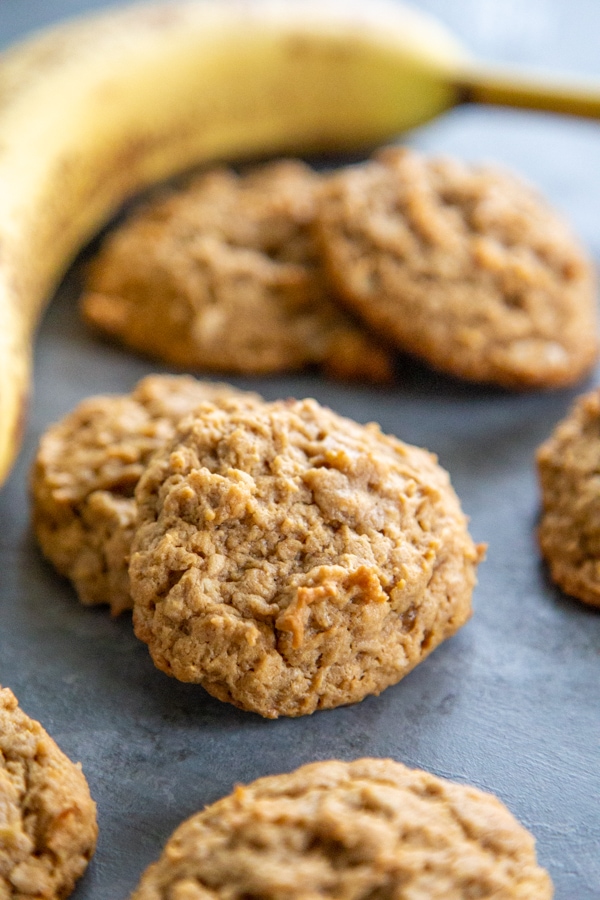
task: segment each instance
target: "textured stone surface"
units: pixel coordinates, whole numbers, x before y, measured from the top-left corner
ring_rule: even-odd
[[[102,608],[82,608],[69,586],[40,557],[28,527],[27,471],[42,431],[90,394],[130,391],[137,379],[157,368],[90,339],[74,315],[80,281],[74,274],[45,318],[38,338],[36,380],[24,450],[9,482],[0,490],[0,683],[11,686],[30,715],[42,721],[70,758],[81,760],[98,808],[101,838],[95,855],[72,900],[127,898],[176,827],[186,818],[232,791],[235,785],[320,759],[386,756],[495,793],[535,836],[540,863],[551,872],[558,900],[598,900],[600,873],[598,666],[600,618],[596,609],[569,599],[545,578],[535,535],[539,506],[533,454],[571,405],[575,393],[512,395],[458,383],[415,366],[406,367],[397,384],[377,390],[341,387],[309,376],[235,382],[268,396],[310,396],[359,421],[379,420],[384,431],[435,451],[450,472],[475,538],[491,544],[475,591],[473,619],[398,685],[356,705],[297,719],[264,720],[220,702],[155,670],[145,646],[134,637],[128,614],[112,620]],[[599,260],[598,124],[557,117],[474,107],[456,111],[410,137],[411,143],[430,154],[494,160],[525,174],[569,217]],[[597,36],[600,31],[600,5],[594,0],[573,0],[568,8],[557,0],[524,3],[418,0],[418,4],[445,19],[477,57],[600,75]],[[101,2],[97,0],[1,1],[2,40],[31,26]]]

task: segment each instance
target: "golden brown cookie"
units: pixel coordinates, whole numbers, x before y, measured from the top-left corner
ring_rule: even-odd
[[[469,618],[471,596],[480,550],[474,546],[447,474],[429,453],[382,434],[377,425],[361,426],[310,400],[269,403],[247,409],[203,406],[201,417],[188,417],[170,446],[155,456],[135,491],[140,516],[129,565],[136,635],[148,644],[156,666],[181,680],[199,683],[218,698],[270,718],[301,715],[357,701],[398,681]]]
[[[407,149],[387,148],[367,163],[339,171],[323,187],[317,231],[327,270],[342,299],[374,329],[442,371],[471,380],[496,383],[509,388],[552,387],[574,383],[592,367],[597,355],[597,317],[592,266],[560,217],[527,186],[509,173],[494,168],[473,166],[450,160],[427,159]]]
[[[170,838],[159,860],[146,870],[131,900],[239,900],[252,897],[262,900],[310,900],[320,898],[344,900],[464,900],[551,900],[553,889],[548,873],[537,865],[534,840],[497,798],[470,786],[456,784],[390,760],[362,759],[352,762],[328,761],[306,765],[291,773],[262,778],[235,791],[184,822]]]
[[[19,708],[16,698],[10,690],[0,689],[0,900],[58,900],[67,896],[85,870],[95,849],[97,834],[96,809],[80,766],[71,762],[48,735],[39,723],[31,719]]]
[[[221,168],[197,178],[189,187],[147,206],[109,237],[91,271],[82,308],[87,321],[134,349],[187,369],[258,374],[289,370],[317,362],[333,377],[387,382],[392,376],[391,356],[353,324],[329,297],[320,272],[311,231],[319,176],[299,161],[276,162],[242,176]]]
[[[538,534],[542,553],[549,566],[552,578],[565,592],[587,603],[600,607],[600,387],[577,400],[567,417],[557,425],[551,437],[537,451],[537,462],[542,494],[543,509]]]
[[[42,437],[31,473],[32,515],[36,536],[45,555],[61,573],[72,581],[83,604],[109,603],[114,615],[132,607],[127,570],[129,551],[135,525],[136,509],[133,497],[136,484],[153,452],[170,440],[180,419],[205,401],[234,397],[257,400],[257,395],[243,393],[227,385],[196,381],[192,378],[154,375],[141,380],[130,395],[100,396],[85,400],[60,422],[50,427]]]

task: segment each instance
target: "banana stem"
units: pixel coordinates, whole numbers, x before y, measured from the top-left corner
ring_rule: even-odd
[[[455,83],[460,103],[480,103],[554,112],[595,119],[600,118],[600,82],[596,79],[575,79],[569,76],[551,75],[483,67],[478,67],[461,74]]]

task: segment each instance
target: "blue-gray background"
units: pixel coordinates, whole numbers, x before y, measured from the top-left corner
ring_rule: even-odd
[[[600,895],[600,613],[566,598],[548,582],[533,539],[539,503],[532,454],[579,392],[600,381],[598,372],[578,389],[550,394],[516,395],[459,384],[413,365],[404,368],[393,388],[377,389],[333,385],[311,375],[264,380],[235,380],[238,385],[255,387],[269,397],[311,395],[361,422],[376,418],[385,430],[439,453],[470,516],[475,539],[489,541],[488,561],[481,567],[473,621],[400,684],[358,705],[297,720],[264,721],[213,700],[199,688],[171,681],[153,668],[145,647],[133,638],[129,615],[112,621],[104,609],[82,609],[68,586],[38,556],[28,525],[27,470],[41,431],[89,393],[128,390],[137,378],[158,367],[95,341],[79,324],[74,307],[81,276],[81,259],[67,276],[43,323],[37,346],[36,385],[24,451],[0,499],[0,683],[14,689],[27,713],[39,718],[70,757],[81,760],[99,808],[100,838],[95,860],[73,896],[78,900],[119,900],[126,897],[175,826],[187,816],[231,790],[234,783],[285,770],[315,759],[382,755],[496,792],[537,838],[540,861],[552,872],[558,900],[597,900]],[[600,124],[530,113],[473,108],[456,110],[411,135],[408,141],[424,151],[498,161],[519,171],[536,184],[568,216],[596,259],[600,260]],[[438,15],[473,52],[487,59],[600,75],[600,4],[595,0],[424,0],[416,5]],[[31,29],[71,14],[113,4],[83,0],[0,0],[0,48]]]

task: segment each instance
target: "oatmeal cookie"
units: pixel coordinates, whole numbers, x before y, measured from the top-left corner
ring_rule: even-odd
[[[187,820],[171,836],[160,859],[146,870],[131,900],[165,900],[176,897],[188,900],[232,900],[247,897],[276,900],[389,898],[396,900],[521,900],[550,900],[553,892],[549,875],[537,865],[534,840],[497,798],[473,787],[456,784],[390,760],[363,759],[352,762],[328,761],[306,765],[289,774],[266,777],[242,787]]]
[[[542,494],[543,509],[538,534],[542,553],[549,566],[552,578],[565,592],[589,604],[600,607],[600,387],[578,399],[567,417],[558,424],[553,434],[538,450],[537,462]]]
[[[141,380],[130,395],[87,398],[61,421],[48,429],[41,440],[31,473],[32,516],[35,533],[44,554],[60,572],[72,581],[82,603],[88,605],[108,603],[114,615],[132,607],[127,566],[136,515],[134,489],[151,455],[171,438],[180,419],[206,400],[242,398],[244,402],[257,401],[257,395],[243,393],[227,385],[196,381],[192,378],[155,375]]]
[[[597,317],[592,266],[559,216],[526,185],[510,174],[491,167],[477,167],[450,160],[426,159],[407,149],[387,148],[367,163],[342,170],[323,186],[317,231],[327,270],[343,300],[372,327],[442,371],[471,380],[494,383],[510,388],[554,387],[573,383],[591,368],[597,356]]]
[[[282,161],[239,176],[227,169],[216,169],[194,180],[189,187],[147,206],[109,237],[91,271],[81,308],[88,322],[134,349],[187,369],[260,374],[289,370],[317,362],[333,377],[383,381],[392,379],[391,356],[369,337],[329,298],[319,266],[311,230],[320,176],[299,161]]]
[[[71,762],[48,735],[39,723],[31,719],[19,708],[16,698],[10,690],[0,688],[0,900],[55,900],[66,897],[85,870],[95,849],[97,834],[96,809],[80,766]]]
[[[203,407],[202,417],[188,417],[170,446],[155,456],[135,490],[140,520],[132,550],[130,573],[136,635],[148,644],[156,666],[181,680],[200,683],[215,697],[270,718],[301,715],[357,701],[398,681],[469,618],[471,596],[480,549],[474,546],[447,474],[429,453],[382,434],[377,425],[360,426],[311,400],[277,402],[246,410]]]

